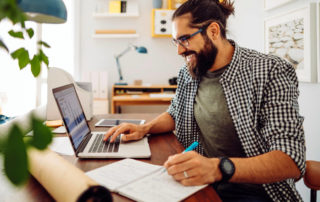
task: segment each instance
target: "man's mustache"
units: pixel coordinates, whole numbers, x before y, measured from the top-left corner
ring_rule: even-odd
[[[186,56],[193,54],[198,54],[194,51],[187,51],[181,55],[184,57],[188,57]]]

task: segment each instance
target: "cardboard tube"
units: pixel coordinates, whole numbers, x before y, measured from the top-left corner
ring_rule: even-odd
[[[29,159],[30,167],[30,172],[38,181],[50,194],[56,201],[67,202],[73,201],[77,201],[80,195],[90,187],[98,185],[99,184],[84,174],[85,173],[70,163],[54,152],[50,151],[49,149],[42,151],[37,150],[32,148],[28,150]]]

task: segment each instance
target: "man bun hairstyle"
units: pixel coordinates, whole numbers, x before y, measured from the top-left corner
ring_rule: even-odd
[[[172,16],[172,21],[176,18],[185,14],[190,13],[192,17],[191,21],[189,25],[191,27],[199,28],[207,24],[207,23],[216,22],[219,24],[221,32],[221,36],[226,39],[226,26],[228,17],[232,14],[234,14],[234,2],[230,0],[188,0],[177,9]]]

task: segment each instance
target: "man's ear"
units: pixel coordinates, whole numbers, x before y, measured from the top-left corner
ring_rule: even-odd
[[[210,39],[214,41],[215,40],[217,40],[220,36],[220,27],[218,23],[216,22],[212,22],[207,28],[207,34]]]

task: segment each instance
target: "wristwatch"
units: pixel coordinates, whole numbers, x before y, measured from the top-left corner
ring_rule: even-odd
[[[230,178],[234,175],[235,169],[234,163],[228,158],[226,157],[220,157],[220,159],[219,168],[222,174],[222,177],[221,182],[228,182]]]

